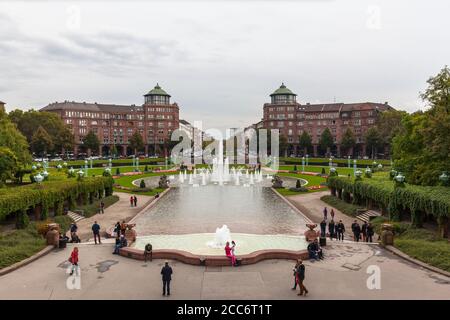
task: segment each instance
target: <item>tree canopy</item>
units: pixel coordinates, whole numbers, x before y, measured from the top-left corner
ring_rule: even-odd
[[[91,130],[88,133],[83,139],[83,147],[91,151],[95,150],[96,151],[97,151],[100,145],[100,142],[96,134]]]
[[[18,161],[18,165],[22,164],[23,165],[27,164],[31,162],[31,156],[29,152],[29,146],[26,139],[13,123],[9,119],[6,115],[6,113],[0,113],[0,146],[7,148],[13,152]]]
[[[347,153],[348,154],[351,148],[355,147],[356,143],[356,140],[353,132],[351,128],[347,128],[342,137],[341,142],[341,146]]]
[[[311,148],[312,146],[312,139],[310,135],[305,131],[303,131],[299,138],[299,147],[307,152],[307,150]]]
[[[383,142],[379,132],[377,128],[375,127],[370,127],[366,132],[364,136],[365,143],[367,148],[370,152],[372,158],[374,158],[376,155]]]
[[[138,131],[135,131],[134,133],[129,140],[129,145],[135,154],[139,151],[143,149],[145,145],[144,146],[144,141],[141,135]]]
[[[405,173],[408,183],[427,185],[435,185],[439,183],[439,175],[444,171],[450,172],[450,71],[446,65],[435,77],[431,77],[427,82],[429,86],[421,96],[424,101],[430,108],[424,112],[418,112],[405,116],[402,121],[402,130],[393,138],[393,155],[395,162],[395,167]]]
[[[328,148],[331,148],[334,144],[333,137],[328,127],[326,128],[325,128],[321,135],[319,143],[321,150],[324,151],[328,152]]]
[[[33,135],[31,141],[31,147],[34,152],[38,155],[40,155],[45,156],[48,151],[52,150],[54,146],[52,138],[50,136],[46,130],[41,126],[39,126],[35,133]]]

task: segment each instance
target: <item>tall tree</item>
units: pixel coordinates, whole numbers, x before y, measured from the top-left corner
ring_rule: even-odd
[[[52,149],[54,145],[52,139],[45,129],[41,126],[39,126],[37,130],[33,135],[31,141],[31,147],[34,152],[38,155],[41,155],[43,158],[47,153],[48,151]]]
[[[83,139],[83,147],[87,149],[89,156],[93,150],[98,150],[100,143],[100,142],[96,134],[91,130],[88,133]]]
[[[378,149],[382,144],[382,139],[376,127],[372,127],[367,130],[367,131],[364,136],[365,144],[366,142],[366,147],[371,153],[371,157],[374,158],[378,150]]]
[[[391,149],[393,137],[403,129],[402,123],[402,119],[408,114],[404,111],[394,110],[389,110],[381,113],[377,123],[376,127],[380,135],[383,145],[389,149],[391,154]]]
[[[29,150],[29,146],[27,140],[17,128],[15,124],[10,121],[5,112],[0,115],[0,146],[8,148],[13,152],[18,161],[18,165],[23,165],[27,164],[31,162],[31,156]]]
[[[0,187],[1,187],[5,184],[8,179],[12,179],[18,169],[18,162],[16,157],[13,151],[6,147],[0,147]]]
[[[287,156],[288,142],[286,136],[282,134],[280,134],[279,137],[279,152],[280,156]]]
[[[321,150],[325,151],[328,155],[330,152],[331,147],[334,145],[333,137],[328,127],[322,132],[319,143]]]
[[[27,139],[28,143],[31,144],[32,137],[37,130],[39,126],[42,126],[52,138],[53,144],[52,149],[48,149],[47,152],[57,151],[59,152],[63,148],[69,145],[72,147],[73,142],[67,132],[68,128],[56,113],[36,111],[32,109],[25,112],[19,109],[9,112],[8,116],[11,121],[17,125],[17,127]]]
[[[299,138],[299,146],[303,151],[304,155],[308,154],[308,150],[312,147],[312,139],[310,135],[305,131],[303,131]]]
[[[402,122],[404,130],[395,136],[393,142],[393,153],[395,161],[395,165],[405,173],[409,183],[428,185],[436,185],[439,181],[439,175],[444,171],[450,172],[450,141],[449,137],[450,127],[450,69],[446,66],[434,77],[430,78],[427,82],[429,87],[421,96],[424,101],[430,108],[424,112],[417,112],[404,118]]]
[[[341,140],[341,147],[346,151],[347,155],[350,155],[350,150],[356,146],[356,140],[352,129],[348,127],[344,133]]]
[[[137,151],[139,151],[143,149],[144,147],[144,143],[143,139],[141,135],[137,130],[131,137],[129,140],[129,145],[130,147],[133,151],[135,155],[137,155]]]

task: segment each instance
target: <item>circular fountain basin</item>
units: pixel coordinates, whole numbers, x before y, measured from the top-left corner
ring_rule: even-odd
[[[134,248],[144,250],[145,244],[151,243],[154,250],[178,250],[188,252],[192,254],[205,256],[210,255],[224,255],[224,247],[215,248],[207,244],[214,239],[215,234],[211,233],[202,233],[200,234],[164,235],[154,235],[137,237]],[[307,243],[304,236],[278,235],[265,235],[236,233],[232,233],[232,238],[237,244],[235,253],[237,256],[249,254],[263,250],[277,250],[300,251],[306,249]]]

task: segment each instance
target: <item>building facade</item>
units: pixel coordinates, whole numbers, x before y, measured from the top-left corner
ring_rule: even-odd
[[[100,142],[99,150],[91,150],[93,154],[104,155],[116,154],[125,156],[135,153],[129,146],[129,140],[135,132],[139,132],[143,139],[145,147],[143,151],[146,155],[168,156],[171,135],[174,130],[179,128],[179,106],[175,103],[170,103],[170,96],[158,84],[144,96],[144,105],[124,105],[104,104],[67,101],[53,103],[39,110],[58,113],[65,124],[71,129],[75,139],[74,156],[76,156],[81,152],[87,152],[83,146],[83,138],[91,131],[96,134]]]
[[[281,135],[285,135],[288,145],[287,155],[300,155],[311,154],[317,157],[320,153],[324,154],[326,150],[320,150],[319,145],[320,138],[325,128],[329,128],[333,137],[334,147],[329,151],[334,155],[339,157],[348,155],[366,157],[366,147],[364,139],[365,132],[376,124],[380,113],[393,108],[386,103],[376,103],[368,102],[358,103],[300,104],[297,100],[297,96],[283,84],[277,90],[270,95],[272,102],[264,104],[263,111],[263,118],[257,125],[257,127],[268,129],[278,129]],[[341,145],[342,137],[348,127],[353,131],[357,145],[349,150],[342,150]],[[308,133],[312,140],[312,150],[300,150],[299,143],[299,139],[304,130]]]

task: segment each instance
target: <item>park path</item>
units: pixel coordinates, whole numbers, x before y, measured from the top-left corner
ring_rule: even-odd
[[[105,209],[105,214],[98,214],[82,220],[77,223],[78,229],[78,234],[82,241],[87,241],[93,238],[91,227],[95,220],[101,226],[101,236],[104,237],[106,230],[115,225],[116,221],[124,221],[128,222],[155,198],[153,196],[137,195],[137,207],[131,207],[129,201],[131,194],[120,192],[115,192],[113,193],[119,197],[119,201]]]
[[[351,225],[356,218],[348,216],[337,209],[320,200],[321,197],[325,195],[329,195],[329,191],[322,191],[318,192],[315,192],[290,196],[285,197],[305,215],[311,220],[315,223],[319,224],[323,219],[323,211],[324,207],[327,207],[328,213],[328,221],[332,220],[331,219],[330,212],[333,207],[335,214],[334,221],[337,222],[341,219],[344,224],[346,229],[345,235],[345,239],[349,240],[353,236],[351,232]]]

